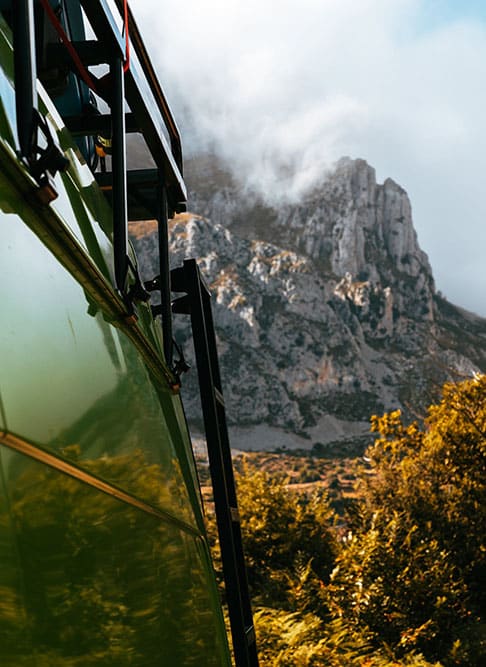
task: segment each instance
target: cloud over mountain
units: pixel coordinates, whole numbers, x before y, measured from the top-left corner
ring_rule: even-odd
[[[324,171],[343,155],[364,157],[376,166],[380,180],[390,176],[405,186],[414,204],[415,222],[421,242],[431,258],[439,287],[452,298],[472,309],[483,310],[481,295],[486,291],[482,248],[486,247],[486,200],[482,195],[482,175],[486,174],[486,126],[483,113],[486,98],[486,25],[471,18],[440,20],[439,9],[444,5],[423,0],[362,0],[284,0],[278,3],[268,0],[211,0],[205,2],[166,0],[162,9],[150,0],[140,0],[135,10],[184,131],[186,155],[202,148],[216,150],[249,186],[261,190],[273,202],[283,197],[295,200],[320,180]]]

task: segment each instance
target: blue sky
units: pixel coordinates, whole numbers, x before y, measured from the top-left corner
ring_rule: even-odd
[[[482,0],[428,0],[420,4],[418,25],[424,30],[429,30],[454,21],[463,20],[468,20],[486,22],[486,3]]]
[[[177,117],[191,119],[195,134],[186,135],[186,153],[196,146],[216,147],[246,179],[276,201],[289,194],[296,198],[323,179],[326,171],[341,155],[364,158],[376,169],[379,182],[390,176],[408,191],[420,244],[429,256],[438,288],[452,301],[486,316],[486,265],[484,258],[486,243],[486,21],[486,2],[453,0],[265,0],[164,0],[163,9],[153,0],[138,0],[134,9]],[[280,176],[290,170],[294,176],[289,182]]]

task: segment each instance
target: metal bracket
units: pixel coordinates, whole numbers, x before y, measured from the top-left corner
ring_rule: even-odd
[[[43,203],[47,204],[57,198],[58,194],[54,186],[53,178],[57,172],[66,172],[70,164],[68,159],[63,153],[53,137],[51,130],[47,122],[35,108],[34,111],[34,142],[31,156],[27,158],[30,172],[39,185],[38,196]],[[41,131],[46,143],[46,147],[40,147],[38,140],[38,131]]]
[[[174,361],[173,369],[172,369],[174,373],[180,381],[180,376],[184,373],[188,372],[191,368],[189,364],[185,360],[182,348],[176,341],[175,339],[172,339],[172,343],[180,358]]]

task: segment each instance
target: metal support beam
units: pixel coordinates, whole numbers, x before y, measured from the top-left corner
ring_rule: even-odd
[[[111,79],[111,106],[113,135],[112,140],[112,177],[113,199],[113,236],[115,277],[116,287],[122,295],[126,295],[128,266],[127,254],[128,242],[127,215],[126,151],[125,140],[124,76],[122,59],[117,57],[112,62],[110,67]]]
[[[200,391],[219,537],[227,601],[230,620],[236,667],[259,667],[252,613],[247,581],[230,446],[229,441],[210,298],[210,293],[203,280],[195,259],[184,260],[184,266],[171,271],[173,292],[186,292],[187,299],[175,301],[180,307],[174,312],[190,312]]]
[[[31,158],[36,143],[36,131],[37,123],[35,113],[37,109],[37,97],[36,80],[37,76],[35,52],[35,37],[33,0],[17,0],[12,3],[13,17],[14,68],[15,74],[16,107],[20,155],[27,160]]]
[[[172,337],[173,339],[172,327],[171,294],[169,262],[168,233],[168,214],[167,195],[164,182],[160,170],[157,192],[158,212],[157,210],[158,232],[159,260],[159,273],[161,304],[162,328],[165,360],[170,369],[172,366]]]
[[[92,114],[94,115],[74,116],[67,116],[62,119],[73,136],[91,136],[108,134],[106,135],[111,136],[111,114]],[[126,113],[125,117],[126,133],[132,133],[141,132],[141,129],[132,113]]]

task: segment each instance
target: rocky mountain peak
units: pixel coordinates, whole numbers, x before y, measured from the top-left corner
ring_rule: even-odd
[[[272,242],[284,248],[291,248],[309,258],[329,280],[339,281],[349,274],[354,282],[368,282],[371,291],[390,289],[394,294],[394,314],[406,313],[408,317],[426,317],[433,319],[433,296],[435,289],[431,268],[426,254],[420,249],[412,219],[411,205],[407,193],[390,178],[382,184],[377,184],[375,171],[365,160],[342,158],[323,180],[322,184],[297,203],[284,202],[279,206],[267,204],[257,195],[252,195],[230,178],[222,179],[222,170],[219,166],[216,174],[221,187],[213,191],[207,188],[207,168],[202,189],[198,190],[198,177],[194,176],[194,165],[189,166],[189,182],[193,205],[214,223],[221,224],[242,237]]]
[[[377,184],[375,171],[365,160],[346,158],[339,160],[333,170],[327,173],[321,185],[317,187],[300,202],[294,203],[283,201],[278,205],[266,203],[260,195],[249,192],[224,171],[221,165],[209,168],[207,156],[203,162],[204,170],[201,176],[198,171],[201,161],[189,162],[188,175],[191,209],[209,218],[212,222],[236,229],[240,236],[270,240],[286,241],[288,236],[310,257],[341,277],[348,273],[356,275],[363,271],[376,273],[372,278],[379,278],[381,264],[392,264],[394,268],[415,276],[421,269],[431,273],[426,255],[420,250],[412,221],[411,206],[406,191],[389,178],[382,184]],[[212,174],[219,185],[211,189],[207,184]]]
[[[410,202],[405,191],[391,179],[377,184],[375,171],[363,160],[342,159],[315,190],[298,203],[268,204],[229,177],[221,166],[207,159],[202,178],[195,173],[195,163],[188,165],[191,200],[196,213],[176,216],[170,226],[171,255],[174,267],[188,256],[197,257],[212,290],[225,394],[234,445],[242,447],[311,447],[317,443],[341,448],[367,432],[369,415],[398,407],[410,415],[420,413],[440,383],[486,369],[484,350],[486,322],[457,308],[436,294],[429,260],[419,246],[412,219]],[[147,278],[156,273],[156,235],[148,227],[133,237]],[[184,380],[190,422],[199,425],[195,372]],[[190,352],[190,333],[185,320],[174,321],[177,339]],[[214,190],[211,186],[211,173],[215,173]]]

